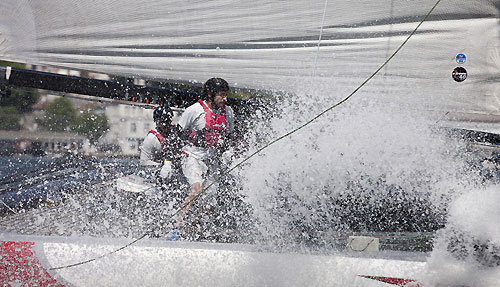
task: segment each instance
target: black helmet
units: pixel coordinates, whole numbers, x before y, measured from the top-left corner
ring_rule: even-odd
[[[163,123],[169,123],[172,121],[173,113],[169,106],[156,106],[153,112],[153,119],[154,121],[157,125]]]
[[[212,78],[208,80],[204,83],[203,89],[203,93],[205,97],[209,97],[209,94],[213,96],[214,95],[219,91],[228,91],[229,89],[229,84],[224,79],[220,78]]]

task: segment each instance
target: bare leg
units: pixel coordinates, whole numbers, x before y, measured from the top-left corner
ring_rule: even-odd
[[[182,224],[184,218],[192,203],[193,199],[194,198],[201,193],[204,187],[202,183],[198,182],[196,182],[191,186],[191,191],[183,203],[182,206],[184,206],[180,213],[179,213],[176,225],[177,228],[180,228]]]

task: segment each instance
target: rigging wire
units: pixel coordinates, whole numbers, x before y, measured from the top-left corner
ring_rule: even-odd
[[[187,201],[168,218],[168,221],[180,213],[182,210],[200,197],[225,175],[236,169],[262,151],[277,142],[297,132],[310,124],[331,110],[343,104],[347,101],[368,82],[382,69],[389,63],[392,59],[406,44],[409,40],[417,31],[420,27],[427,19],[431,14],[440,2],[442,0],[437,0],[433,6],[403,42],[380,67],[376,70],[364,81],[345,98],[329,107],[301,125],[262,146],[235,165],[221,173],[215,180],[199,193],[189,200]],[[164,225],[166,221],[163,221],[137,238],[125,245],[96,257],[84,261],[57,267],[50,268],[49,270],[58,270],[77,266],[92,262],[111,255],[131,246],[143,239]]]
[[[323,29],[325,20],[328,3],[328,0],[325,0],[324,8],[323,12],[322,21],[320,29],[319,38],[318,40],[317,51],[315,55],[312,78],[314,79],[316,75],[317,66],[317,62],[320,51],[320,47],[322,36]]]
[[[15,214],[17,214],[17,212],[10,207],[1,199],[0,198],[0,203],[7,208],[7,209]]]

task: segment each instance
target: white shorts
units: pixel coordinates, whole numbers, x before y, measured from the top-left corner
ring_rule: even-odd
[[[204,161],[190,155],[188,156],[184,155],[181,162],[182,170],[183,174],[186,178],[188,182],[191,186],[197,182],[203,184],[207,176],[208,168]]]

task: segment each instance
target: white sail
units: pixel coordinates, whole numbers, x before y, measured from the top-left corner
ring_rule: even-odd
[[[149,1],[140,0],[128,1],[3,0],[0,4],[0,59],[39,65],[54,66],[134,77],[201,82],[215,75],[226,78],[233,87],[279,90],[297,89],[297,84],[311,80],[316,85],[332,85],[332,98],[342,98],[373,73],[399,46],[435,4],[435,0],[413,1],[384,0],[380,1],[278,1]],[[487,116],[486,121],[498,123],[500,116],[500,6],[496,0],[479,0],[469,1],[443,0],[404,47],[365,89],[377,94],[376,99],[400,103],[462,120],[471,117],[479,121],[485,120],[475,115]],[[459,65],[468,71],[468,78],[460,83],[452,80],[452,71]],[[457,63],[456,57],[460,52],[466,56],[465,63]]]

